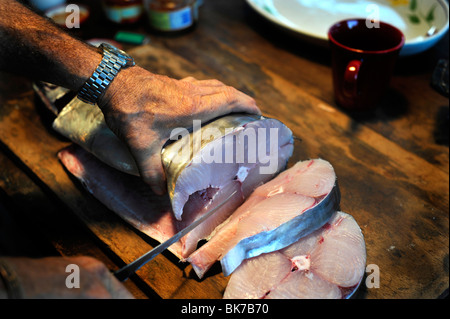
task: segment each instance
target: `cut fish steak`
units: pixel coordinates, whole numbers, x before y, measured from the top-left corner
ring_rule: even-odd
[[[363,235],[360,228],[352,216],[342,212],[335,212],[329,221],[319,229],[284,249],[254,257],[243,262],[231,276],[224,294],[225,299],[253,299],[270,298],[274,299],[339,298],[349,298],[358,287],[364,275],[366,260],[366,249]]]
[[[246,201],[221,225],[214,232],[209,241],[189,256],[188,260],[192,265],[198,276],[202,278],[205,273],[217,260],[221,261],[222,269],[226,277],[230,274],[246,259],[286,247],[324,225],[339,207],[340,195],[334,170],[330,163],[321,159],[315,159],[297,163],[289,169],[281,173],[277,177],[256,189]]]
[[[181,224],[186,226],[220,203],[236,190],[237,194],[214,214],[214,218],[210,218],[192,231],[183,243],[181,255],[186,257],[196,249],[198,241],[209,237],[210,233],[234,211],[238,208],[256,187],[269,180],[285,167],[293,151],[293,139],[292,132],[278,120],[245,114],[230,114],[201,125],[201,129],[189,133],[186,129],[180,131],[181,138],[166,145],[162,151],[162,163],[166,172],[168,191],[174,216]],[[133,175],[138,175],[136,165],[127,148],[106,125],[100,109],[74,99],[63,109],[53,123],[54,129],[61,133],[108,165],[121,171]]]

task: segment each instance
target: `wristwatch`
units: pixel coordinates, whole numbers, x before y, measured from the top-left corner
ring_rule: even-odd
[[[85,103],[96,104],[103,95],[110,84],[121,69],[124,69],[135,65],[133,58],[125,52],[107,43],[102,43],[99,47],[103,49],[103,58],[99,65],[92,75],[85,83],[78,93],[77,97]]]

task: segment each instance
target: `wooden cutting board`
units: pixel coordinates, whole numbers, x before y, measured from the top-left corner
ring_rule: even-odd
[[[216,78],[246,91],[257,97],[264,115],[276,118],[285,123],[302,142],[297,142],[289,166],[299,160],[319,157],[329,161],[335,168],[342,195],[341,209],[354,216],[364,233],[367,249],[367,264],[378,266],[380,273],[380,288],[367,288],[364,281],[357,296],[368,298],[435,298],[448,288],[449,221],[448,216],[449,174],[402,148],[364,125],[358,124],[342,112],[264,67],[256,66],[243,55],[234,52],[231,60],[215,61],[223,64],[223,73],[217,74],[205,65],[195,65],[184,58],[158,45],[140,47],[130,52],[141,66],[155,72],[177,78],[193,76],[199,79]],[[100,248],[121,260],[120,266],[135,259],[156,245],[155,241],[134,230],[85,191],[77,181],[70,177],[56,157],[56,152],[71,143],[52,131],[50,119],[29,90],[20,95],[6,94],[3,82],[0,104],[0,140],[47,189],[65,203],[98,239]],[[221,273],[217,264],[203,280],[197,279],[190,265],[178,262],[171,253],[164,253],[139,270],[137,281],[148,286],[162,298],[221,298],[228,280]],[[233,72],[227,72],[227,65],[240,70],[238,79]],[[217,50],[221,49],[220,42],[216,42]]]

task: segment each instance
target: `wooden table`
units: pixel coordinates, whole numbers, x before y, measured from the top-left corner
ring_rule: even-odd
[[[399,60],[388,94],[378,110],[369,116],[354,116],[339,109],[333,99],[329,50],[325,48],[316,47],[276,28],[253,12],[244,1],[207,0],[200,11],[200,20],[194,31],[174,37],[155,34],[143,23],[125,29],[132,31],[147,32],[151,39],[151,45],[135,47],[125,45],[140,65],[154,72],[177,78],[192,76],[202,79],[216,78],[245,92],[254,97],[265,115],[280,119],[302,140],[296,147],[290,162],[320,157],[331,162],[335,168],[342,194],[341,209],[354,217],[361,227],[366,240],[368,265],[378,265],[380,273],[380,288],[368,288],[363,281],[356,298],[436,298],[447,294],[449,283],[449,162],[448,131],[449,101],[430,86],[431,74],[439,58],[448,59],[448,35],[435,47],[425,53]],[[33,91],[29,80],[2,73],[0,79],[0,197],[3,208],[0,212],[15,225],[7,254],[37,257],[50,254],[73,255],[89,255],[100,259],[113,270],[131,261],[154,246],[156,242],[133,229],[86,192],[77,181],[69,176],[57,159],[56,152],[71,143],[51,130],[52,115],[43,109]],[[189,265],[180,263],[169,253],[164,253],[140,270],[132,280],[125,284],[139,298],[221,298],[228,280],[216,266],[204,280],[198,280]],[[107,24],[101,28],[100,22],[105,23],[100,6],[92,4],[92,19],[82,37],[111,38],[117,30],[126,28]]]

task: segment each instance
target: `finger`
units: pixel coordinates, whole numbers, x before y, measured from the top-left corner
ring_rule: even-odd
[[[225,87],[226,85],[222,82],[216,79],[210,79],[206,80],[200,80],[196,82],[196,84],[204,86],[215,87]]]
[[[191,76],[187,76],[189,77],[186,77],[180,80],[180,81],[189,82],[193,82],[197,81],[197,79]]]
[[[143,164],[140,170],[142,179],[148,184],[149,184],[151,188],[156,194],[161,195],[165,194],[167,192],[166,185],[165,174],[161,162],[161,157],[160,152],[152,156]]]
[[[135,158],[141,177],[145,183],[149,185],[153,192],[159,195],[163,195],[166,191],[166,186],[165,175],[161,159],[161,153],[162,145],[156,149],[152,149],[149,151],[140,151],[136,154],[133,154]]]
[[[214,116],[218,116],[227,113],[235,113],[240,112],[253,114],[260,115],[261,112],[257,105],[255,100],[246,94],[228,86],[214,93],[207,96],[203,96],[201,100],[201,108],[212,108],[212,112]]]
[[[124,132],[123,139],[127,145],[131,154],[135,161],[140,175],[144,182],[146,182],[155,193],[162,196],[165,192],[165,174],[162,166],[161,155],[162,147],[165,142],[156,131],[149,128],[149,121],[146,121],[145,117],[135,118],[131,125],[121,128]]]
[[[237,92],[238,98],[235,99],[231,101],[230,105],[232,112],[243,112],[252,114],[261,115],[261,111],[257,105],[255,99],[242,92],[238,91]]]

